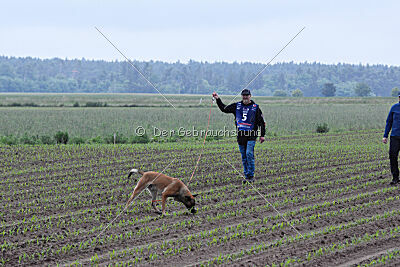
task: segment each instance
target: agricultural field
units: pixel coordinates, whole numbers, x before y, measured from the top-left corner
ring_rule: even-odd
[[[388,186],[391,179],[388,158],[388,146],[381,143],[382,130],[361,131],[269,137],[266,143],[256,145],[256,180],[254,187],[242,184],[240,154],[234,139],[228,139],[206,142],[201,160],[192,181],[188,186],[192,193],[198,193],[196,200],[197,214],[191,215],[182,204],[169,199],[166,216],[159,216],[152,211],[149,193],[142,193],[125,212],[124,206],[139,177],[127,178],[128,171],[132,168],[156,171],[178,178],[187,183],[193,171],[199,154],[202,150],[202,143],[191,141],[168,144],[106,145],[0,146],[0,195],[2,204],[0,209],[1,263],[7,265],[138,265],[203,265],[338,266],[343,264],[356,266],[387,265],[396,266],[400,265],[400,196],[398,187]],[[107,224],[116,218],[112,225]]]
[[[118,133],[128,137],[134,135],[137,127],[143,127],[150,139],[158,134],[160,130],[169,131],[173,130],[178,131],[181,127],[185,130],[191,130],[193,126],[198,130],[205,130],[207,123],[211,100],[210,96],[198,95],[166,95],[176,109],[169,105],[160,95],[128,94],[0,94],[0,137],[11,135],[18,137],[26,135],[45,135],[52,136],[58,131],[67,131],[71,137],[88,139],[99,136],[104,137]],[[329,127],[331,132],[343,132],[357,130],[383,129],[389,109],[396,102],[397,98],[295,98],[259,97],[252,97],[260,106],[266,120],[268,136],[278,136],[310,133],[315,132],[316,125],[326,123]],[[215,103],[212,110],[210,129],[214,131],[221,129],[234,130],[233,115],[222,114]],[[87,102],[98,103],[107,103],[107,107],[84,107]],[[220,96],[225,104],[230,103],[234,96]],[[14,103],[22,104],[31,103],[37,106],[8,106]],[[79,103],[79,107],[73,107],[73,103]],[[130,107],[128,105],[139,105]]]
[[[128,93],[36,93],[0,93],[0,106],[12,106],[16,103],[23,104],[30,103],[35,106],[52,107],[72,107],[76,103],[83,107],[87,102],[97,102],[106,103],[112,107],[128,105],[146,106],[153,107],[157,106],[164,107],[172,107],[165,99],[166,98],[176,107],[181,107],[208,106],[208,101],[212,92],[208,95],[180,94],[169,94],[164,97],[158,93],[150,94]],[[289,97],[271,97],[254,95],[252,99],[256,99],[257,103],[264,104],[283,104],[287,103],[296,104],[383,104],[397,100],[392,97],[333,97],[329,98],[325,97],[301,97],[297,98]],[[230,95],[221,95],[226,99],[232,100],[235,96]],[[240,101],[240,94],[236,98]],[[218,88],[214,89],[218,92]]]

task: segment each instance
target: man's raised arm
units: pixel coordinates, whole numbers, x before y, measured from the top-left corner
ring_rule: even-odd
[[[221,100],[216,92],[213,92],[213,96],[216,100],[218,106],[221,111],[225,113],[231,113],[235,114],[236,110],[236,103],[232,103],[232,104],[226,106],[226,105],[222,103],[222,100]]]

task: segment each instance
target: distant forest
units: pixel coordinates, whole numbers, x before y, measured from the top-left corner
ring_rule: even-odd
[[[53,93],[158,93],[125,61],[112,61],[77,59],[41,59],[28,57],[20,58],[0,56],[0,92],[30,92]],[[400,67],[383,65],[363,65],[341,64],[331,65],[316,63],[290,63],[275,63],[268,67],[249,87],[254,95],[271,96],[276,90],[285,91],[289,96],[295,89],[300,89],[304,96],[322,96],[322,89],[325,83],[333,83],[336,88],[335,96],[355,96],[354,89],[357,83],[367,84],[372,91],[371,95],[382,96],[390,96],[392,88],[400,86]],[[257,63],[233,63],[217,62],[213,63],[192,61],[185,63],[170,63],[155,61],[133,61],[146,77],[163,93],[186,94],[208,94],[215,90],[221,94],[237,94],[265,65]]]

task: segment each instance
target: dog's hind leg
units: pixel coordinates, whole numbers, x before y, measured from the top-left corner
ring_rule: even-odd
[[[152,205],[153,209],[157,212],[155,213],[161,214],[161,212],[156,206],[157,197],[158,189],[157,190],[156,186],[151,184],[147,188],[151,194],[152,196]]]
[[[139,180],[139,181],[134,190],[131,196],[127,202],[125,208],[127,208],[132,201],[133,201],[135,197],[141,193],[146,187],[147,185],[143,180]]]

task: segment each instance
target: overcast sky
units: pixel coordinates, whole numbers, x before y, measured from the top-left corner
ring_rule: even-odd
[[[207,0],[191,1],[187,0],[99,1],[87,1],[79,0],[60,1],[52,0],[20,1],[2,1],[0,20],[0,55],[9,56],[27,56],[45,58],[84,58],[88,59],[123,60],[122,56],[94,29],[95,25],[130,58],[137,60],[158,60],[172,62],[179,60],[185,62],[190,59],[201,61],[237,61],[266,62],[271,58],[305,25],[305,30],[280,54],[274,62],[282,61],[336,63],[340,62],[349,63],[400,65],[400,54],[399,50],[400,38],[400,1],[358,1],[326,0],[264,1]]]

